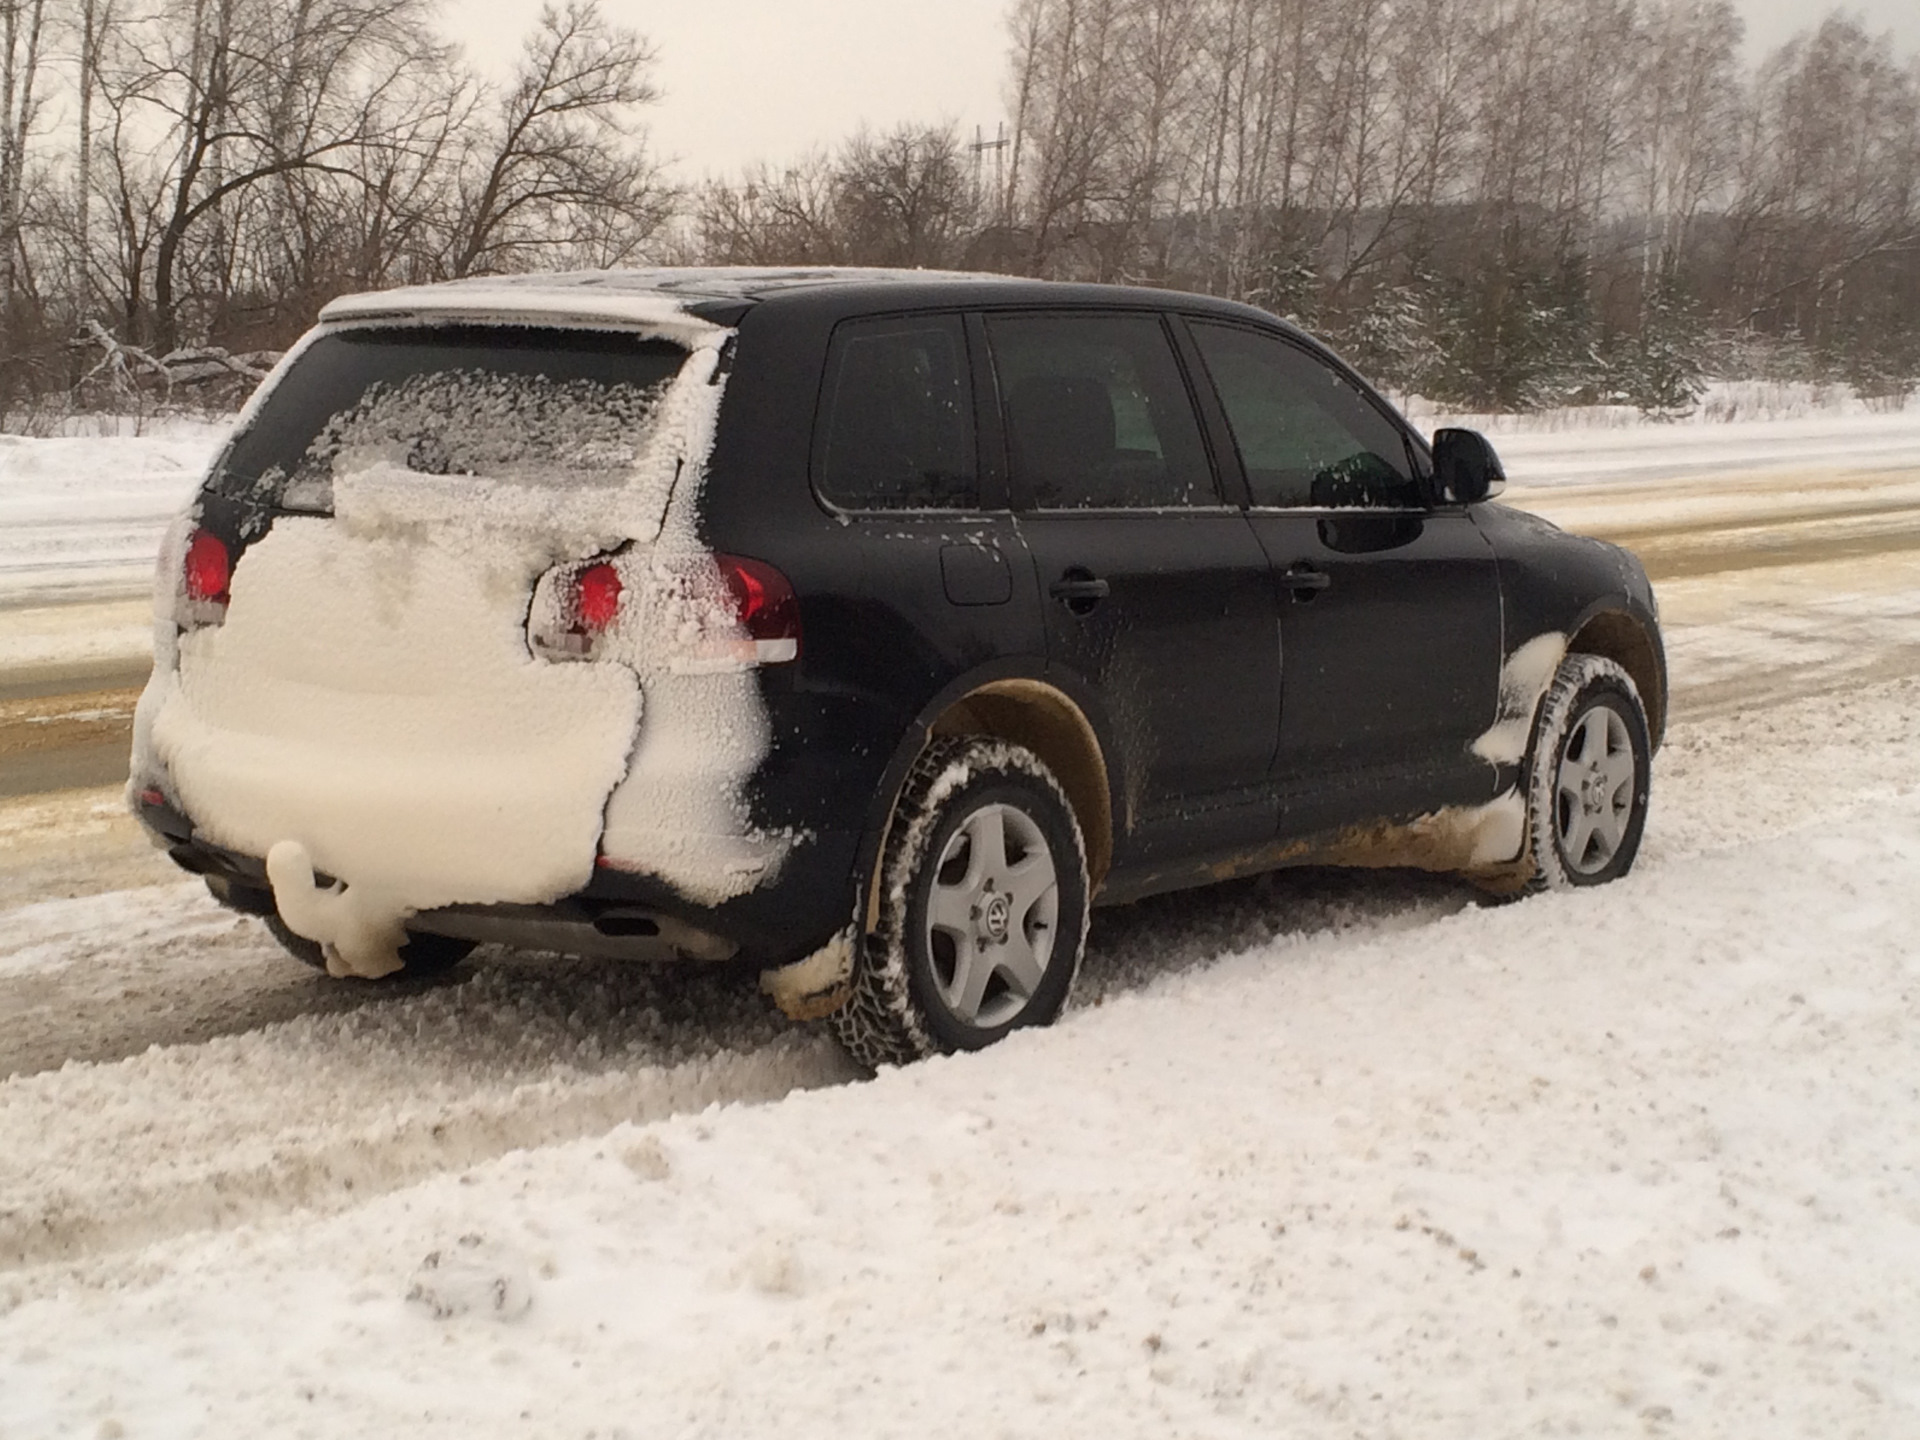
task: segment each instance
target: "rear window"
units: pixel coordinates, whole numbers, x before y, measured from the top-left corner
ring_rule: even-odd
[[[471,475],[544,488],[617,487],[626,481],[650,438],[664,392],[688,353],[670,342],[624,334],[529,328],[412,328],[332,332],[313,343],[282,378],[248,428],[236,437],[214,476],[213,489],[232,498],[289,510],[328,511],[335,475],[376,464],[434,475]]]

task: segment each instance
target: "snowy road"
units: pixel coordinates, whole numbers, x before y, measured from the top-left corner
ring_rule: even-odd
[[[0,1434],[969,1434],[1481,1436],[1490,1432],[1881,1436],[1920,1432],[1920,1179],[1913,1130],[1920,975],[1920,470],[1893,472],[1777,474],[1743,483],[1522,487],[1514,498],[1576,528],[1634,536],[1662,579],[1676,700],[1641,866],[1609,890],[1485,908],[1467,888],[1421,875],[1291,872],[1098,914],[1078,1004],[1056,1031],[858,1086],[818,1033],[777,1021],[739,971],[663,972],[492,953],[445,984],[373,990],[310,975],[147,851],[103,788],[0,799],[0,1293]],[[17,694],[0,703],[0,734],[116,723],[92,697]]]

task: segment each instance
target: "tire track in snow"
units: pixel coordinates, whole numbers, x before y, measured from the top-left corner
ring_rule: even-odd
[[[718,1104],[765,1102],[846,1076],[845,1065],[824,1039],[794,1037],[758,1050],[582,1079],[559,1078],[515,1086],[509,1092],[442,1106],[406,1106],[356,1124],[329,1124],[318,1140],[277,1144],[263,1155],[254,1144],[237,1144],[244,1158],[201,1164],[172,1160],[67,1182],[60,1171],[28,1177],[26,1192],[0,1198],[0,1270],[70,1263],[196,1230],[222,1229],[296,1209],[332,1212],[450,1170],[461,1170],[507,1153],[604,1133],[622,1123],[644,1123]]]
[[[786,1027],[755,992],[751,971],[675,973],[536,956],[483,965],[463,982],[337,1014],[315,1015],[200,1044],[155,1048],[114,1064],[76,1064],[0,1083],[0,1270],[70,1264],[190,1230],[225,1228],[292,1209],[337,1210],[425,1178],[503,1154],[724,1103],[768,1101],[797,1089],[848,1080],[852,1072],[824,1035]],[[176,917],[180,932],[231,921],[218,910]]]
[[[137,689],[113,689],[40,697],[0,699],[0,799],[113,783],[126,780]]]

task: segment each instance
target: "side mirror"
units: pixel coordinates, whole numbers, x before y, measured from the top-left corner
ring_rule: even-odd
[[[1477,431],[1458,428],[1442,428],[1434,432],[1432,447],[1434,470],[1433,481],[1436,497],[1442,503],[1474,504],[1498,495],[1504,490],[1506,477],[1502,466],[1490,442]]]

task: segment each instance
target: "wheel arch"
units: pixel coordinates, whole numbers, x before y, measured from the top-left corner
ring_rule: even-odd
[[[1086,713],[1063,691],[1043,681],[1023,678],[1004,678],[981,685],[948,704],[927,728],[930,736],[988,736],[1021,745],[1035,753],[1055,775],[1073,808],[1086,846],[1090,890],[1097,891],[1111,864],[1113,844],[1112,799],[1108,766],[1096,732]]]
[[[1618,663],[1634,682],[1646,707],[1649,733],[1653,748],[1658,749],[1664,736],[1668,700],[1663,652],[1659,642],[1641,619],[1625,609],[1605,609],[1586,618],[1569,638],[1567,652],[1593,654]]]
[[[937,696],[903,737],[876,794],[855,874],[862,886],[864,923],[870,933],[877,923],[879,890],[877,880],[898,795],[916,758],[933,736],[981,736],[1005,740],[1031,749],[1056,776],[1073,809],[1086,849],[1090,895],[1097,892],[1112,862],[1114,805],[1111,777],[1096,725],[1085,707],[1057,686],[1018,671],[969,676]]]

